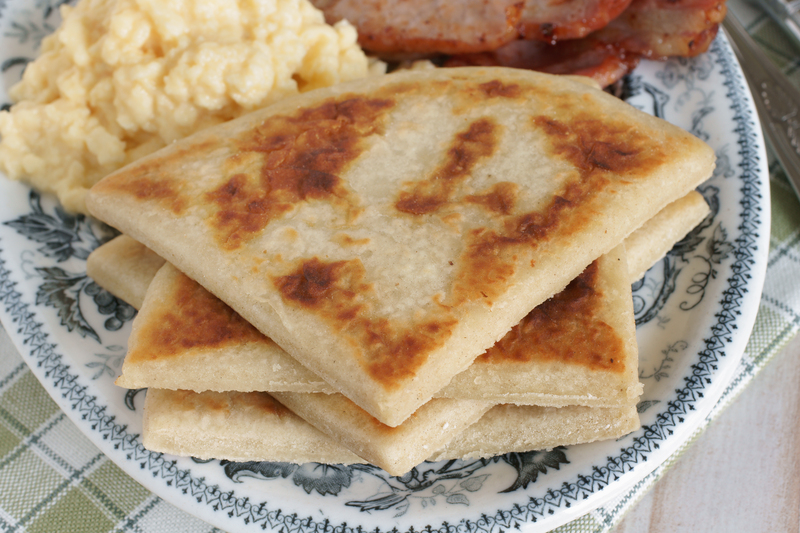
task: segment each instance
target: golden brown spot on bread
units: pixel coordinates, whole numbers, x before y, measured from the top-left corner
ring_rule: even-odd
[[[349,235],[345,233],[338,233],[332,238],[336,243],[344,247],[347,246],[361,246],[369,244],[370,240],[369,238],[356,239]]]
[[[492,212],[502,215],[507,215],[512,212],[517,199],[519,187],[517,184],[509,182],[499,182],[493,186],[490,190],[478,195],[470,195],[465,198],[467,202],[479,205]]]
[[[179,149],[164,156],[145,159],[129,169],[123,169],[113,174],[113,179],[103,179],[92,188],[98,192],[105,194],[117,192],[129,194],[142,201],[156,201],[177,215],[182,214],[191,201],[181,190],[180,180],[181,176],[173,176],[173,168],[181,168],[185,160],[200,152],[212,150],[218,142],[216,139],[210,139],[185,148]]]
[[[135,176],[116,186],[120,189],[124,188],[139,200],[153,200],[158,201],[177,215],[181,214],[186,206],[186,201],[179,193],[179,189],[176,182],[166,177],[163,178],[159,177],[154,178],[148,175]]]
[[[367,138],[383,131],[381,119],[396,103],[390,98],[370,98],[348,95],[299,111],[296,115],[271,117],[258,127],[250,131],[239,140],[241,150],[261,154],[262,159],[259,173],[256,177],[239,172],[233,175],[216,190],[208,193],[205,197],[217,206],[212,223],[218,242],[227,249],[236,249],[254,235],[264,229],[269,222],[284,215],[301,202],[324,201],[333,203],[352,214],[358,210],[359,199],[353,197],[339,175],[368,147]],[[231,165],[235,168],[235,160],[230,158]]]
[[[270,339],[263,335],[225,304],[185,275],[179,274],[174,287],[168,298],[168,304],[164,305],[147,320],[140,329],[139,340],[134,349],[129,352],[128,357],[131,361],[150,361],[184,355],[188,349],[218,349],[228,345],[234,345],[246,342],[256,342],[273,343]]]
[[[317,257],[307,261],[302,263],[294,273],[276,279],[276,285],[285,299],[299,303],[305,307],[319,307],[328,303],[334,292],[340,296],[345,296],[347,300],[353,300],[356,296],[356,291],[370,288],[359,283],[364,274],[351,264],[345,271],[348,266],[348,261],[340,261],[327,263],[320,261]],[[341,306],[347,306],[347,302],[341,302]]]
[[[642,175],[665,162],[663,153],[647,153],[644,147],[650,144],[650,140],[627,124],[590,118],[580,118],[567,122],[543,116],[532,117],[534,125],[544,131],[547,135],[552,147],[553,155],[568,160],[585,174],[600,170],[632,175]]]
[[[191,410],[199,409],[203,412],[220,412],[229,416],[234,409],[238,411],[246,410],[250,411],[255,410],[262,414],[272,415],[280,417],[288,415],[293,416],[289,410],[265,392],[226,392],[206,391],[202,393],[184,390],[166,391],[171,397],[172,405]]]
[[[262,413],[280,417],[285,416],[295,416],[290,410],[281,404],[271,396],[265,392],[236,392],[231,393],[233,401],[237,406],[255,410]]]
[[[489,118],[482,118],[470,124],[468,128],[456,135],[454,141],[448,150],[443,164],[432,172],[427,180],[413,182],[409,190],[401,191],[395,206],[398,211],[414,215],[421,215],[433,213],[448,203],[460,181],[468,177],[480,161],[489,157],[494,153],[499,143],[499,126]]]
[[[214,222],[217,232],[217,237],[224,248],[233,249],[238,247],[253,234],[261,230],[269,220],[275,218],[292,209],[292,204],[288,202],[269,201],[261,188],[250,180],[245,174],[235,174],[219,188],[206,194],[207,199],[217,205],[219,209],[215,215]]]
[[[598,286],[598,264],[594,262],[561,292],[532,310],[527,316],[499,341],[476,360],[476,364],[489,364],[507,362],[556,361],[568,364],[582,365],[594,370],[624,371],[625,365],[623,360],[624,344],[613,328],[597,318],[601,311],[603,295]]]
[[[507,217],[502,231],[492,231],[485,229],[473,230],[466,240],[467,244],[465,251],[462,255],[455,284],[455,298],[468,300],[483,299],[490,306],[496,297],[504,292],[516,272],[516,266],[519,262],[519,251],[526,248],[533,248],[546,239],[563,224],[567,212],[573,211],[573,216],[569,218],[571,226],[577,227],[587,222],[590,217],[586,214],[578,214],[574,212],[586,190],[576,184],[569,184],[563,194],[554,197],[543,211]]]
[[[365,281],[365,269],[359,258],[345,261],[326,262],[316,258],[303,260],[288,274],[272,278],[272,282],[280,292],[285,302],[304,308],[318,316],[333,329],[341,333],[361,355],[359,362],[370,375],[387,389],[394,389],[401,386],[401,381],[414,375],[432,350],[442,345],[451,334],[456,322],[443,306],[436,306],[437,313],[412,325],[370,316],[367,302],[374,293],[373,286]]]
[[[493,80],[479,85],[479,89],[483,92],[486,97],[494,97],[517,98],[523,93],[519,85],[514,83],[505,83],[499,80]]]
[[[454,303],[466,300],[482,300],[490,304],[505,291],[516,272],[520,252],[536,248],[556,234],[567,237],[591,223],[591,203],[598,194],[614,183],[621,186],[649,173],[667,160],[664,151],[645,148],[652,145],[652,141],[623,122],[617,123],[611,120],[601,122],[590,117],[577,116],[568,122],[544,116],[536,116],[531,119],[532,127],[545,132],[550,155],[565,160],[575,169],[575,173],[545,207],[539,211],[507,216],[501,219],[502,230],[477,229],[467,236],[465,251],[462,255],[454,288]]]

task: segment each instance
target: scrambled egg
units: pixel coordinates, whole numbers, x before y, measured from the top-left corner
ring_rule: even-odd
[[[15,104],[9,112],[0,112],[0,169],[12,178],[25,180],[41,191],[55,192],[66,209],[85,213],[84,197],[89,188],[107,174],[184,136],[266,105],[288,95],[384,71],[384,64],[370,61],[356,44],[356,31],[348,22],[326,25],[322,13],[305,0],[82,0],[76,7],[62,6],[63,23],[57,31],[43,41],[40,56],[27,66],[22,80],[9,91]]]

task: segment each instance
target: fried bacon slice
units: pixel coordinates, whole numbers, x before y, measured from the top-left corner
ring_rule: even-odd
[[[713,40],[726,13],[725,0],[311,0],[324,14],[330,24],[346,18],[357,27],[360,46],[386,59],[443,55],[451,56],[444,65],[501,65],[553,73],[588,75],[606,87],[632,70],[641,58],[659,59],[675,56],[691,57],[705,51]]]
[[[503,66],[526,69],[555,74],[575,74],[591,77],[603,87],[610,85],[632,71],[639,62],[640,56],[590,38],[562,41],[552,45],[538,41],[515,41],[495,51],[450,57],[443,66]]]
[[[695,55],[705,50],[716,35],[717,29],[726,12],[724,0],[311,0],[322,11],[330,24],[346,18],[356,27],[362,48],[386,59],[438,55],[458,55],[493,51],[518,39],[541,41],[550,44],[592,36],[595,41],[612,46],[616,49],[650,58]],[[593,57],[599,53],[597,42],[579,47],[582,51],[591,48]]]
[[[719,25],[725,17],[726,9],[725,0],[634,0],[626,11],[593,36],[601,42],[614,45],[631,53],[637,53],[649,59],[661,59],[674,56],[689,57],[695,56],[707,50],[717,33]]]
[[[472,65],[495,65],[522,68],[557,74],[582,74],[593,78],[605,88],[632,70],[641,58],[661,59],[673,56],[691,57],[705,51],[716,36],[718,27],[726,12],[725,0],[634,0],[622,15],[603,28],[581,39],[561,41],[551,44],[538,41],[514,41],[494,51],[477,54],[454,56],[445,62],[445,66]]]
[[[630,4],[632,0],[527,0],[524,5],[518,29],[521,38],[544,41],[553,44],[561,40],[582,38],[594,31],[604,27],[612,20],[619,16]]]
[[[520,21],[523,4],[522,0],[313,0],[313,4],[323,12],[328,23],[334,23],[345,18],[356,27],[359,37],[359,44],[366,50],[385,57],[405,57],[417,54],[460,54],[493,50],[518,38],[517,27]]]

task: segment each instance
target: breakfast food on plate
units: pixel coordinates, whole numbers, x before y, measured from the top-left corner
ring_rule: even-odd
[[[451,381],[437,393],[437,397],[492,400],[497,403],[531,404],[550,406],[579,405],[611,407],[635,403],[643,390],[638,378],[638,355],[631,289],[623,245],[619,246],[592,263],[562,291],[533,309],[501,339],[476,359],[467,369],[453,377]]]
[[[203,459],[224,458],[234,461],[272,461],[302,463],[347,464],[367,462],[347,448],[318,430],[266,393],[258,392],[196,392],[149,389],[145,400],[143,444],[148,450]],[[572,406],[558,408],[531,406],[498,405],[489,410],[477,421],[459,433],[443,448],[429,453],[428,460],[483,458],[513,451],[530,451],[621,437],[638,428],[639,420],[635,406],[611,408],[595,408]]]
[[[462,399],[487,399],[495,402],[546,405],[572,405],[614,406],[633,403],[642,391],[637,376],[637,353],[630,286],[622,248],[617,248],[594,262],[563,291],[534,309],[496,344],[479,357],[434,396]],[[245,391],[336,392],[333,388],[299,363],[220,301],[171,265],[167,265],[155,276],[132,329],[121,374],[116,383],[127,388],[149,387],[203,391]]]
[[[127,302],[138,310],[144,300],[146,291],[158,271],[165,261],[151,250],[126,235],[119,235],[95,249],[87,260],[87,274],[104,289]],[[670,204],[624,240],[631,283],[640,279],[646,270],[684,236],[701,222],[710,210],[699,192],[691,191],[684,197]]]
[[[506,453],[550,449],[560,446],[594,442],[600,440],[619,438],[639,428],[640,423],[636,405],[616,407],[597,407],[575,406],[554,407],[502,404],[494,407],[472,425],[455,437],[440,451],[430,456],[429,460],[484,458]]]
[[[440,61],[449,66],[457,65],[510,66],[558,74],[581,74],[590,76],[606,87],[634,69],[641,58],[657,58],[694,56],[706,50],[715,36],[726,11],[725,0],[578,0],[558,1],[544,0],[517,2],[510,0],[469,0],[453,1],[408,0],[401,2],[388,2],[384,0],[311,0],[323,11],[328,22],[348,20],[356,26],[362,48],[387,59],[411,56],[444,56]]]
[[[141,309],[147,289],[156,274],[165,262],[162,258],[148,249],[144,245],[125,235],[121,235],[95,249],[88,257],[86,263],[86,273],[103,288],[117,297],[128,303],[136,309]]]
[[[725,0],[634,0],[624,12],[601,29],[578,39],[569,39],[550,42],[543,40],[514,40],[499,48],[477,53],[454,55],[443,62],[447,66],[482,65],[495,65],[536,70],[556,74],[578,74],[591,77],[605,87],[620,79],[637,65],[641,58],[660,59],[674,56],[691,57],[705,51],[713,40],[726,11]]]
[[[311,91],[370,74],[370,61],[356,45],[356,33],[346,20],[327,26],[321,13],[305,1],[145,5],[127,0],[84,0],[75,7],[63,7],[64,22],[11,94],[19,103],[0,115],[0,163],[7,174],[57,194],[67,209],[84,212],[87,188],[112,171],[87,197],[91,212],[127,233],[91,255],[86,271],[116,294],[140,308],[121,385],[148,385],[144,441],[151,449],[234,459],[346,462],[367,461],[400,475],[427,458],[478,457],[620,436],[638,426],[635,336],[623,240],[663,208],[662,219],[688,218],[677,200],[711,174],[714,156],[703,142],[578,81],[500,68],[423,69]],[[647,0],[550,4],[508,1],[420,4],[316,0],[329,18],[350,18],[362,29],[361,42],[389,57],[436,53],[461,54],[449,63],[534,63],[523,39],[544,41],[553,71],[590,73],[604,85],[630,69],[640,55],[690,55],[705,47],[717,24],[712,6]],[[681,233],[664,223],[657,245],[639,229],[637,272]],[[219,393],[158,390],[169,383],[176,387],[217,388]],[[285,406],[262,392],[233,392],[264,387],[295,390],[275,393]],[[560,56],[553,54],[553,42],[574,39]],[[494,404],[508,402],[566,405],[560,408]],[[539,349],[539,359],[529,360],[529,344]],[[704,216],[695,197],[691,217]],[[134,376],[138,364],[150,378]],[[116,272],[115,261],[132,267]],[[265,444],[257,432],[274,435]]]
[[[149,388],[145,404],[143,444],[154,451],[232,460],[344,463],[369,462],[396,476],[425,460],[477,458],[619,437],[637,428],[638,366],[630,283],[704,216],[709,208],[693,188],[710,176],[716,158],[709,147],[689,134],[597,90],[630,71],[640,57],[691,56],[707,48],[724,13],[724,0],[413,1],[333,0],[178,1],[86,0],[61,8],[64,22],[10,93],[16,104],[0,116],[0,170],[58,198],[68,210],[91,213],[125,233],[91,254],[86,271],[102,286],[142,311],[136,319],[119,385]],[[434,62],[401,63],[392,75],[360,49],[356,38],[366,48],[390,60],[449,55]],[[588,75],[595,79],[545,75],[493,65]]]
[[[307,422],[370,463],[380,467],[393,475],[402,475],[428,458],[430,454],[444,446],[477,420],[496,404],[492,402],[466,400],[434,399],[422,406],[401,424],[395,427],[384,425],[340,394],[279,392],[269,394],[279,402]]]
[[[537,305],[562,289],[596,258],[609,251],[653,215],[710,176],[716,156],[707,145],[681,129],[643,113],[605,93],[574,81],[532,72],[498,68],[466,68],[402,72],[304,93],[175,143],[103,179],[89,193],[86,205],[95,216],[137,239],[216,295],[290,354],[383,423],[396,427]]]
[[[105,264],[105,269],[92,268],[90,274],[104,288],[115,294],[113,287],[130,294],[127,284],[136,285],[134,300],[144,301],[146,288],[152,283],[146,306],[135,305],[140,311],[135,321],[122,371],[116,383],[127,388],[149,387],[203,391],[208,390],[322,392],[335,392],[326,382],[298,363],[272,341],[257,331],[211,294],[169,264],[156,274],[138,266],[164,263],[157,255],[127,236],[120,236],[95,250],[89,258],[91,264]],[[535,330],[529,338],[518,334],[519,325],[435,395],[456,398],[487,397],[492,378],[495,384],[494,400],[553,405],[562,405],[569,401],[580,404],[605,405],[629,403],[635,383],[635,360],[625,362],[625,354],[632,358],[637,350],[620,341],[618,351],[611,350],[608,343],[595,345],[592,332],[607,330],[630,331],[633,326],[629,311],[628,283],[639,279],[641,274],[620,279],[621,269],[619,263],[605,258],[576,278],[583,285],[560,293],[531,312],[521,323],[530,325],[544,313],[560,319],[547,329],[554,334],[543,339]],[[624,241],[629,268],[632,255],[643,272],[703,219],[709,210],[701,195],[694,191],[663,209]],[[550,347],[551,359],[560,351],[591,353],[619,357],[617,369],[585,368],[574,364],[572,372],[583,373],[559,380],[552,372],[542,372],[544,366],[553,366],[553,362],[536,363],[536,353],[548,353],[536,343],[537,335],[540,342]],[[528,357],[512,357],[510,374],[524,394],[513,395],[508,380],[500,380],[496,366],[503,366],[502,352],[493,365],[489,354],[498,354],[500,346],[524,346]],[[574,394],[580,382],[591,383],[581,399]],[[613,291],[587,289],[613,286],[617,282]],[[580,326],[586,330],[575,336],[573,331]],[[547,380],[541,387],[533,387],[537,381]],[[599,378],[603,373],[608,376],[604,384]],[[571,389],[574,393],[568,398],[564,391]],[[576,302],[569,302],[569,296],[578,297]],[[608,387],[610,380],[616,383],[617,387]]]
[[[8,92],[15,105],[7,112],[0,112],[0,168],[8,177],[27,181],[39,190],[56,193],[65,209],[83,212],[85,192],[104,175],[195,131],[230,119],[292,94],[366,76],[371,70],[382,72],[380,63],[371,64],[357,44],[355,29],[345,21],[334,26],[326,24],[322,14],[306,0],[231,1],[227,0],[137,2],[133,0],[81,0],[74,8],[59,1],[63,21],[60,27],[43,41],[39,57],[26,66],[23,79]]]
[[[640,279],[653,264],[660,259],[693,229],[697,227],[710,213],[710,208],[701,194],[696,191],[692,191],[684,197],[669,205],[625,239],[628,272],[632,283]]]

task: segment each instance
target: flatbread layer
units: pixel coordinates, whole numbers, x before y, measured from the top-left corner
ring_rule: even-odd
[[[621,262],[620,250],[616,249],[585,270],[569,287],[532,311],[502,339],[435,395],[460,399],[485,399],[499,403],[611,406],[629,404],[642,392],[637,377],[637,356],[630,295],[630,281]],[[250,326],[228,307],[169,265],[154,280],[145,306],[136,318],[121,376],[116,384],[130,388],[150,387],[201,391],[210,390],[317,392],[334,392],[331,387]],[[635,233],[639,238],[632,243],[640,261],[650,253],[657,259],[664,234],[678,240],[689,229],[686,220],[695,221],[708,209],[697,209],[705,205],[701,195],[694,193],[670,205]],[[660,244],[654,248],[645,237],[649,231]],[[241,336],[232,335],[237,328],[245,333]]]
[[[594,262],[562,291],[534,309],[502,339],[474,361],[470,367],[455,376],[436,396],[463,399],[483,399],[495,402],[552,406],[576,405],[603,406],[629,405],[635,403],[643,390],[638,378],[638,355],[631,289],[623,246],[619,246]]]
[[[134,320],[122,371],[115,383],[120,386],[133,389],[147,387],[204,391],[264,391],[287,390],[298,392],[336,392],[324,380],[300,364],[268,337],[257,330],[229,307],[167,262],[152,280],[142,307]]]
[[[604,92],[570,80],[514,69],[472,67],[403,72],[306,93],[180,141],[105,178],[91,190],[86,204],[94,215],[148,246],[221,299],[307,367],[381,421],[395,427],[520,321],[531,309],[565,287],[596,258],[609,251],[653,215],[712,175],[714,151],[687,132],[639,111]]]
[[[86,267],[87,274],[99,285],[110,293],[128,303],[136,309],[140,309],[143,303],[145,294],[154,276],[164,264],[165,260],[142,244],[126,235],[120,235],[95,249],[87,258]]]
[[[432,453],[445,445],[474,422],[496,404],[482,401],[435,399],[428,402],[397,427],[391,427],[383,424],[341,394],[275,392],[270,394],[282,404],[313,426],[360,457],[394,475],[402,475],[424,460]]]
[[[497,403],[612,406],[630,404],[642,393],[638,378],[638,355],[630,290],[622,245],[594,262],[563,291],[533,310],[505,336],[435,395],[439,397],[488,400]],[[332,392],[329,385],[301,365],[222,302],[167,263],[158,273],[152,283],[143,307],[134,322],[122,373],[116,384],[132,388],[151,387],[202,391],[206,390]]]
[[[187,391],[149,389],[146,394],[143,419],[143,446],[149,450],[204,459],[226,459],[234,461],[268,461],[302,463],[309,462],[330,463],[362,463],[362,459],[334,441],[293,413],[266,393],[216,392],[209,391],[201,394]]]
[[[495,403],[613,406],[631,404],[642,393],[638,378],[638,357],[630,289],[622,246],[594,262],[563,291],[534,309],[506,335],[437,393],[437,397],[490,400]],[[222,302],[167,263],[154,278],[143,307],[135,320],[118,385],[133,388],[149,387],[192,390],[245,391],[334,392],[326,382],[301,365]]]
[[[652,265],[665,256],[670,249],[708,216],[710,209],[702,195],[696,191],[691,191],[689,194],[665,207],[655,216],[626,238],[625,242],[628,268],[631,282],[639,280]]]
[[[636,405],[609,408],[576,406],[554,407],[506,405],[498,405],[485,414],[481,419],[458,435],[441,450],[431,456],[430,460],[483,458],[506,453],[548,449],[556,447],[597,441],[621,437],[638,429],[640,424]]]
[[[206,459],[225,459],[235,461],[268,461],[302,463],[349,464],[367,462],[309,424],[265,393],[209,392],[202,393],[149,389],[145,400],[143,446],[152,451]],[[489,456],[514,451],[529,451],[620,437],[638,428],[639,422],[635,407],[607,408],[576,407],[544,408],[521,406],[495,406],[450,441],[447,446],[431,455],[429,460],[439,460]],[[499,443],[508,444],[509,450],[502,450]]]

